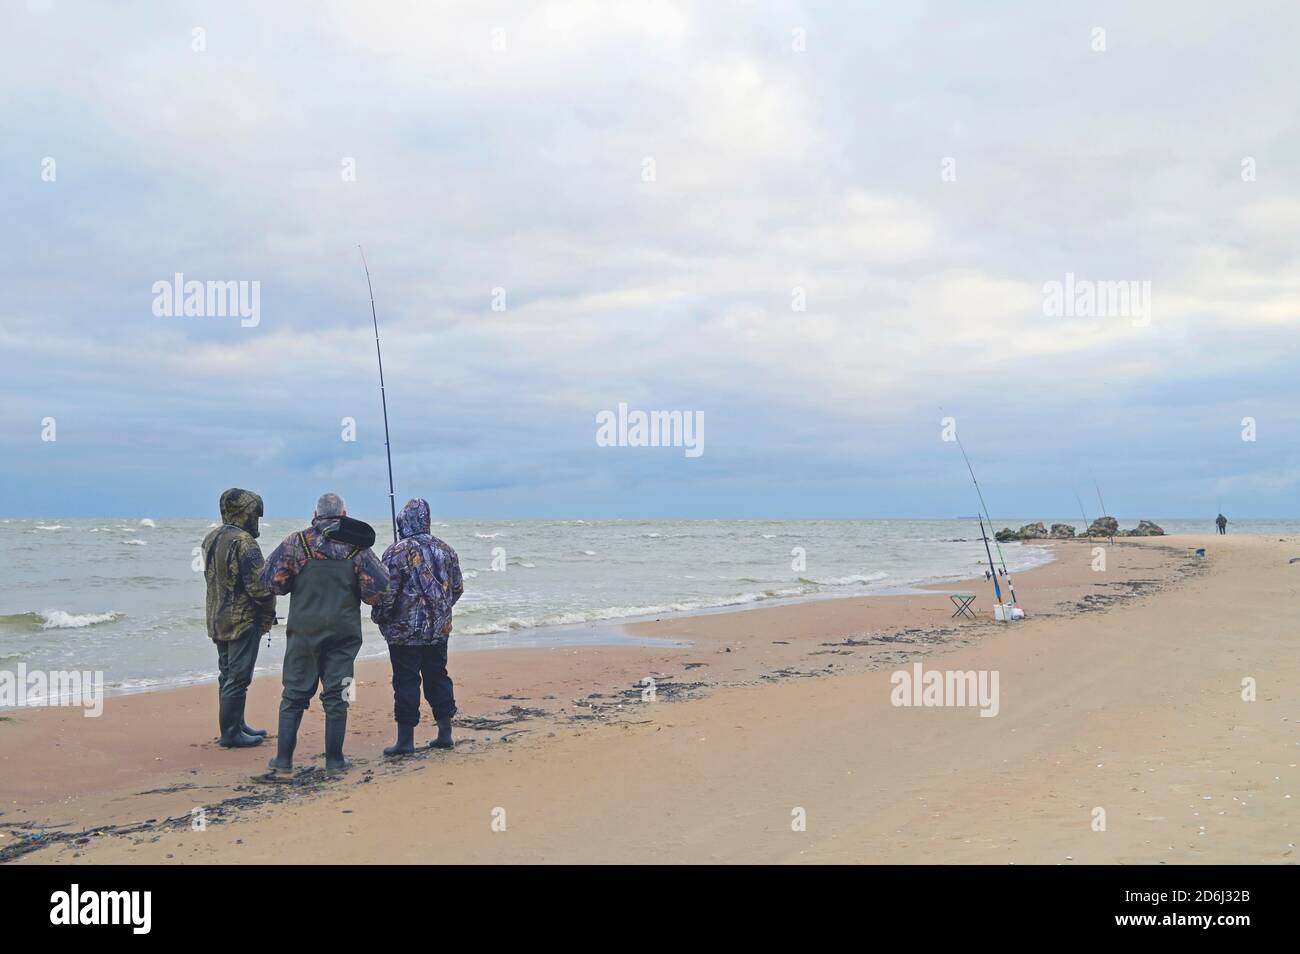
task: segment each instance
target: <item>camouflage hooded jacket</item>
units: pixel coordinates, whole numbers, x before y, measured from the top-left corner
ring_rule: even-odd
[[[263,556],[255,538],[259,535],[259,519],[263,512],[263,501],[256,493],[232,487],[221,495],[220,508],[223,525],[209,533],[202,544],[206,585],[206,618],[208,634],[215,642],[230,641],[248,635],[260,636],[270,630],[275,620],[276,598],[262,580]]]
[[[416,498],[406,504],[398,517],[399,540],[385,551],[382,560],[392,582],[388,594],[372,608],[372,620],[377,623],[385,639],[392,645],[433,645],[447,640],[451,632],[453,607],[463,593],[463,580],[457,555],[451,547],[430,533],[430,507],[424,499]]]
[[[352,554],[352,564],[359,583],[361,599],[364,603],[373,605],[383,596],[388,586],[388,576],[378,558],[370,547],[359,548],[331,539],[328,535],[339,526],[339,517],[316,517],[301,534],[296,532],[285,538],[269,557],[262,572],[263,580],[271,592],[280,595],[292,594],[294,580],[310,559],[345,560]],[[311,552],[304,549],[303,539]]]

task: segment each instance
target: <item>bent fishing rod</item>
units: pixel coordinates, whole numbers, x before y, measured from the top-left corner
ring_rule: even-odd
[[[395,507],[395,500],[389,431],[386,403],[386,395],[376,311],[371,278],[362,246],[357,246],[360,251],[369,291],[377,355],[384,425],[385,447],[387,460],[390,504],[394,544],[399,540]]]

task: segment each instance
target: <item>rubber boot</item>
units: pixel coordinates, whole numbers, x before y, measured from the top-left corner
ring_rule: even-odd
[[[436,722],[438,727],[438,733],[435,739],[429,743],[429,748],[440,749],[451,749],[454,745],[452,737],[452,717],[449,716],[444,718],[436,718]]]
[[[222,731],[218,744],[223,747],[251,747],[259,744],[263,741],[262,737],[246,734],[241,729],[242,719],[241,714],[242,704],[235,700],[221,699],[219,706],[219,719]]]
[[[251,728],[244,719],[246,703],[246,700],[240,704],[239,713],[240,723],[241,729],[244,734],[265,738],[268,734],[267,730]]]
[[[293,756],[296,745],[297,735],[303,715],[302,710],[290,714],[280,713],[277,743],[277,756],[268,762],[268,766],[273,772],[288,774],[293,772]]]
[[[325,743],[326,769],[332,771],[340,771],[345,770],[351,766],[350,760],[346,759],[343,753],[343,747],[346,734],[347,716],[345,711],[337,715],[327,715],[325,725]]]
[[[384,748],[383,752],[384,756],[389,758],[407,755],[414,753],[414,726],[397,724],[397,741],[391,746]]]

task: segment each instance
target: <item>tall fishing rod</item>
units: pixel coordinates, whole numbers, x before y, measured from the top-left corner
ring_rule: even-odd
[[[980,500],[984,515],[989,516],[991,530],[992,523],[991,516],[971,464],[959,437],[954,427],[953,435],[965,462]],[[1011,601],[1013,605],[1017,602],[1014,585],[1007,569],[1004,557],[995,533],[994,541],[1003,574],[1007,578],[1008,586],[1011,596]],[[988,542],[986,537],[985,542],[987,547]],[[993,574],[996,578],[996,568]]]
[[[1100,489],[1099,484],[1094,480],[1094,484],[1101,508],[1103,517],[1109,517]],[[1108,534],[1108,537],[1113,545],[1114,539],[1113,534]]]
[[[389,487],[390,509],[392,520],[394,543],[399,539],[396,519],[394,486],[386,402],[386,398],[379,333],[371,278],[362,246],[359,243],[358,247],[360,251],[369,291],[378,363],[381,398],[383,413]]]
[[[993,559],[983,521],[983,515],[979,515],[979,519],[982,538],[985,545],[989,565],[990,575],[993,582],[996,597],[998,604],[1002,604],[1002,597],[998,580],[997,570],[993,563]]]
[[[1071,491],[1073,492],[1080,509],[1081,515],[1084,521],[1085,531],[1088,535],[1090,543],[1092,539],[1090,531],[1091,526],[1086,516],[1086,512],[1077,491]]]

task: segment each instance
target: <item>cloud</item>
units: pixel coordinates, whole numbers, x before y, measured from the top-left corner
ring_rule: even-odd
[[[1295,324],[1300,317],[1293,225],[1300,195],[1284,172],[1300,158],[1288,115],[1300,67],[1290,54],[1300,15],[1251,20],[1252,5],[1186,17],[1176,3],[1099,7],[1085,24],[1070,12],[1025,3],[1004,9],[866,10],[774,4],[487,3],[470,5],[299,3],[126,11],[59,4],[16,10],[0,43],[6,136],[0,159],[13,250],[1,263],[0,339],[10,372],[0,382],[6,495],[17,511],[94,512],[86,475],[120,483],[112,498],[135,510],[162,495],[183,513],[207,509],[212,485],[256,481],[288,499],[304,480],[335,482],[358,506],[383,504],[382,435],[367,294],[356,246],[364,242],[374,275],[399,481],[460,510],[508,514],[804,513],[815,499],[854,514],[960,512],[961,472],[937,442],[939,404],[959,415],[998,459],[992,469],[1014,499],[1051,501],[1080,453],[1099,456],[1134,503],[1157,515],[1203,509],[1211,483],[1242,473],[1289,474],[1296,468]],[[593,414],[618,403],[705,410],[710,444],[700,461],[596,448]],[[152,317],[149,288],[179,271],[194,279],[261,281],[262,325]],[[1045,316],[1042,287],[1070,272],[1091,280],[1152,282],[1152,324]],[[1232,485],[1261,513],[1293,512],[1288,483],[1260,480]],[[1261,441],[1243,449],[1234,423],[1249,412],[1261,417]],[[62,446],[39,447],[39,419],[59,417]],[[1090,49],[1092,19],[1107,25],[1107,52]],[[344,415],[359,422],[355,445],[339,440]],[[57,181],[40,178],[45,156],[57,159]],[[794,29],[806,31],[807,51],[791,49]],[[827,496],[827,481],[860,489]]]

